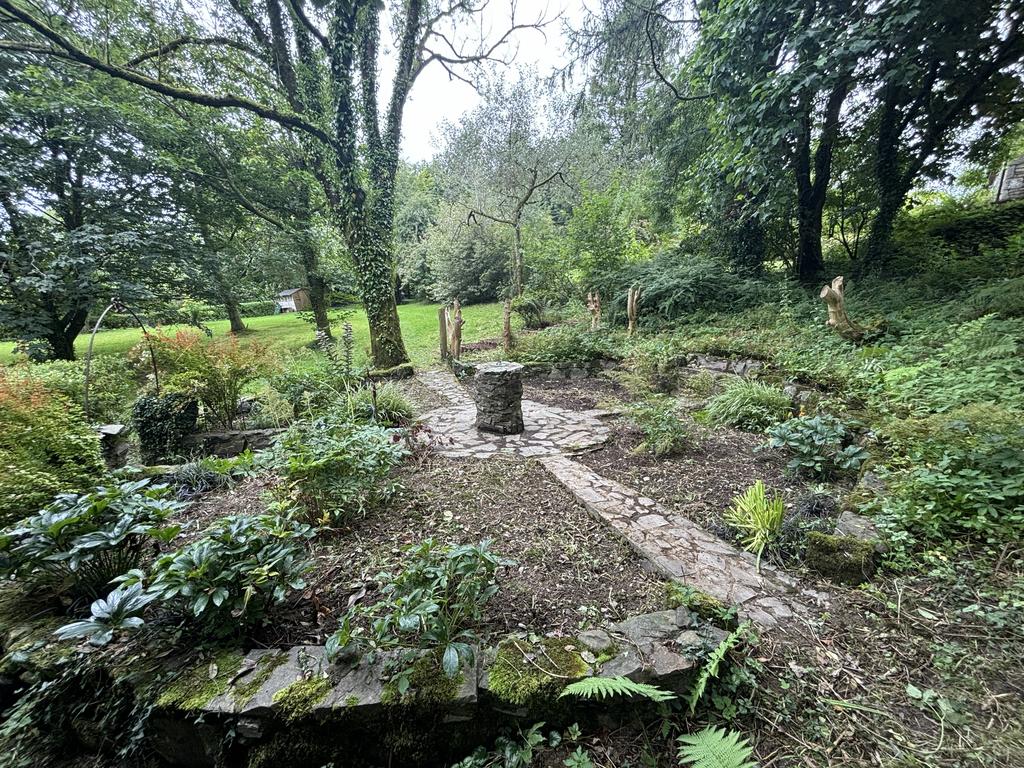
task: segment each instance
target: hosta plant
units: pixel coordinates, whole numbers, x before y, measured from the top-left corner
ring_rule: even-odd
[[[149,575],[149,592],[196,619],[203,631],[215,636],[223,636],[259,623],[269,607],[282,602],[290,591],[305,587],[303,576],[309,569],[305,542],[313,536],[313,529],[285,517],[240,515],[221,519],[208,528],[201,538],[156,560]],[[129,578],[129,583],[140,580],[144,576],[138,571]]]
[[[94,598],[105,594],[112,580],[139,565],[147,547],[155,548],[155,541],[169,541],[179,529],[167,523],[168,517],[185,506],[169,498],[168,488],[162,486],[148,486],[148,479],[120,484],[101,487],[88,494],[61,494],[41,512],[23,520],[0,534],[0,570],[58,593],[68,592],[75,596]]]
[[[828,415],[802,417],[790,419],[767,430],[769,441],[762,447],[786,449],[793,457],[787,465],[791,472],[809,474],[820,477],[827,477],[838,471],[856,471],[868,457],[867,451],[855,444],[843,445],[851,440],[849,431],[841,421]]]
[[[85,620],[74,622],[59,628],[55,633],[60,640],[73,639],[87,639],[90,645],[103,646],[111,641],[116,631],[136,630],[144,624],[141,614],[147,605],[155,599],[155,595],[146,593],[140,583],[118,586],[105,597],[92,602],[90,609],[91,617]]]

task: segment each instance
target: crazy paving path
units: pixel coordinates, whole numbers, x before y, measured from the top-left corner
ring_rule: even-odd
[[[450,405],[429,411],[423,419],[437,438],[434,449],[448,456],[483,458],[500,452],[535,458],[595,516],[614,530],[661,573],[706,593],[728,605],[738,605],[741,619],[749,619],[762,627],[771,627],[799,617],[807,617],[828,605],[828,595],[802,586],[799,581],[765,564],[758,569],[754,555],[742,551],[679,514],[671,512],[652,499],[595,472],[566,455],[598,447],[607,439],[608,429],[598,418],[607,413],[599,410],[576,412],[523,400],[523,412],[526,429],[522,435],[502,436],[477,431],[474,425],[475,407],[470,396],[450,372],[425,370],[416,376],[422,383],[446,399]]]

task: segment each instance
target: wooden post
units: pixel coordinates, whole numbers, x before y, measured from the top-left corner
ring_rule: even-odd
[[[442,361],[446,361],[449,355],[448,332],[446,315],[447,311],[446,307],[442,306],[438,308],[439,335],[440,345],[440,355]]]
[[[451,359],[455,360],[459,360],[461,356],[462,330],[464,323],[462,315],[461,306],[458,298],[454,298],[452,308],[452,313],[448,319],[450,339],[449,345]]]
[[[588,292],[587,297],[587,307],[592,316],[591,331],[595,331],[600,327],[601,315],[601,305],[599,293],[595,291],[594,293]]]
[[[844,284],[844,276],[837,276],[831,283],[822,287],[819,296],[826,304],[828,309],[827,325],[832,328],[842,337],[852,341],[858,341],[863,335],[863,329],[851,321],[845,309]]]
[[[628,335],[633,337],[637,331],[638,310],[639,300],[643,289],[638,286],[628,288],[627,301]]]
[[[506,356],[511,352],[513,338],[512,340],[511,321],[512,300],[510,297],[505,300],[503,316],[503,349]]]

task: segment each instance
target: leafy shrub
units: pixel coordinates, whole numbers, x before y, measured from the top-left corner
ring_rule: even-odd
[[[90,366],[89,408],[89,420],[95,423],[123,423],[128,417],[128,404],[134,399],[137,386],[133,369],[126,357],[111,355],[102,355],[93,357]],[[7,369],[4,374],[12,381],[29,381],[40,382],[50,391],[59,393],[84,409],[84,361],[53,360],[41,363],[19,365]]]
[[[746,492],[734,498],[732,506],[725,512],[724,521],[732,528],[736,530],[745,549],[756,554],[758,565],[766,547],[770,545],[781,533],[784,513],[784,503],[781,496],[775,495],[769,499],[763,481],[757,480]]]
[[[88,494],[61,494],[46,508],[5,531],[0,539],[0,550],[4,557],[2,570],[58,593],[69,591],[77,595],[96,597],[103,593],[113,579],[138,566],[148,543],[170,540],[177,532],[177,527],[166,525],[168,517],[182,508],[181,504],[167,498],[168,492],[165,486],[147,487],[148,479],[102,487]]]
[[[151,568],[148,592],[179,607],[199,621],[203,631],[215,636],[225,636],[259,623],[271,606],[282,602],[290,590],[304,588],[303,576],[310,569],[304,542],[313,536],[313,529],[284,517],[240,515],[223,518],[208,528],[200,539],[158,558]],[[135,583],[143,577],[137,571],[127,583]]]
[[[80,409],[64,397],[53,392],[39,381],[11,379],[0,369],[0,521],[9,521],[37,511],[60,492],[79,491],[91,486],[106,471],[101,456],[98,435],[87,425]]]
[[[677,453],[684,449],[689,439],[688,431],[684,423],[678,416],[674,399],[666,396],[652,396],[643,401],[631,404],[629,408],[629,420],[643,433],[644,438],[639,447],[640,450],[648,452],[659,458]]]
[[[152,338],[159,366],[170,374],[168,386],[192,396],[202,403],[206,418],[226,428],[233,428],[238,414],[238,406],[242,393],[247,385],[274,368],[274,361],[265,347],[252,343],[242,347],[234,335],[205,339],[196,331],[178,331],[174,336],[158,335]]]
[[[587,362],[603,359],[613,359],[619,356],[614,340],[609,336],[600,332],[595,333],[580,325],[565,325],[545,329],[536,333],[526,334],[519,337],[510,357],[518,361],[535,362]]]
[[[524,327],[531,330],[539,330],[553,325],[557,320],[557,311],[548,298],[537,295],[520,297],[513,302],[512,309],[523,321]]]
[[[325,416],[295,424],[278,441],[275,451],[276,460],[289,484],[293,497],[305,507],[311,516],[322,523],[340,519],[349,514],[358,513],[389,498],[397,486],[388,480],[390,472],[401,460],[406,453],[399,434],[375,425],[357,425]]]
[[[867,451],[855,444],[844,446],[850,436],[844,424],[834,417],[827,415],[815,416],[806,416],[790,419],[766,430],[770,441],[762,447],[787,449],[793,456],[787,466],[790,471],[809,474],[820,477],[827,477],[840,470],[856,471],[868,457]]]
[[[1024,277],[1017,277],[994,282],[989,282],[966,297],[963,302],[965,315],[970,319],[976,319],[989,314],[994,314],[1001,318],[1015,318],[1024,317]]]
[[[792,403],[788,395],[776,388],[758,381],[740,379],[730,385],[721,393],[711,399],[707,409],[710,420],[715,424],[732,426],[751,431],[762,431],[768,427],[784,419],[790,414]]]
[[[478,544],[441,547],[430,539],[406,549],[405,568],[397,574],[380,574],[376,580],[381,586],[382,599],[372,605],[353,607],[343,620],[341,628],[327,642],[327,652],[332,656],[365,645],[371,648],[406,647],[429,649],[439,653],[443,671],[451,678],[473,658],[472,643],[477,639],[473,627],[482,619],[484,606],[499,590],[494,576],[498,567],[510,564],[491,551],[489,540]],[[397,678],[398,691],[403,694],[408,687],[408,669]],[[369,622],[368,634],[358,623],[360,619]]]
[[[180,456],[184,437],[194,432],[198,418],[198,405],[195,399],[189,395],[177,391],[160,396],[142,395],[133,405],[132,420],[133,426],[139,438],[141,459],[144,463],[155,464],[168,460],[172,460]]]
[[[60,627],[55,633],[59,639],[87,639],[90,645],[103,646],[109,643],[113,638],[115,631],[135,630],[142,626],[144,622],[140,615],[148,604],[154,600],[155,596],[144,592],[141,584],[137,583],[127,586],[118,586],[105,597],[95,600],[90,607],[91,618]]]
[[[634,263],[613,272],[606,272],[597,284],[610,314],[617,318],[625,318],[627,289],[635,284],[642,287],[639,310],[641,321],[653,319],[664,324],[699,311],[716,311],[726,308],[733,310],[758,304],[765,296],[763,285],[757,281],[735,274],[719,261],[683,253],[676,250],[665,250],[651,259]]]

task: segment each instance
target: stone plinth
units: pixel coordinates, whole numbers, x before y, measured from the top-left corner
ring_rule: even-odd
[[[495,362],[478,365],[474,378],[475,382],[476,424],[478,429],[499,434],[518,434],[523,432],[524,426],[521,403],[522,397],[522,365],[509,362]]]

